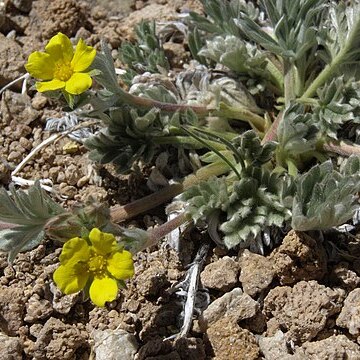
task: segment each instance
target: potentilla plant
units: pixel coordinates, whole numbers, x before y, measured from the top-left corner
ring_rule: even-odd
[[[85,142],[93,161],[114,164],[120,173],[128,172],[139,161],[153,165],[160,172],[173,173],[172,184],[132,203],[111,208],[93,201],[71,210],[63,209],[43,191],[38,183],[26,192],[11,186],[9,192],[2,190],[0,194],[0,220],[7,224],[2,225],[0,249],[9,253],[9,261],[13,260],[19,251],[26,251],[38,245],[45,235],[64,243],[59,266],[53,279],[63,292],[70,293],[85,289],[94,303],[100,306],[116,298],[119,285],[134,274],[131,255],[159,241],[162,237],[185,223],[206,223],[211,237],[218,245],[227,248],[245,247],[264,253],[264,245],[273,246],[275,232],[321,230],[329,229],[351,221],[359,207],[360,175],[360,148],[357,144],[360,119],[360,6],[358,1],[294,0],[262,0],[257,8],[254,3],[237,0],[203,0],[205,15],[190,12],[181,27],[171,23],[157,31],[154,23],[142,23],[136,28],[137,42],[122,44],[119,53],[126,72],[119,75],[108,48],[104,42],[99,53],[80,40],[74,49],[69,39],[60,33],[51,39],[43,52],[30,54],[26,69],[36,80],[35,89],[51,96],[62,95],[73,110],[102,121],[100,131]],[[171,220],[153,230],[129,229],[116,224],[174,199],[184,210]],[[174,36],[187,41],[193,59],[180,70],[171,69],[162,46],[164,40]]]

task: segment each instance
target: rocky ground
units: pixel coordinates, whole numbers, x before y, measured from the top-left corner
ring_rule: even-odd
[[[163,340],[179,331],[178,317],[182,306],[169,289],[185,274],[185,267],[194,256],[193,242],[187,239],[187,256],[181,256],[164,244],[136,256],[136,274],[118,299],[103,309],[95,307],[78,294],[65,296],[58,291],[52,281],[52,274],[57,266],[60,247],[48,240],[32,251],[18,255],[12,266],[7,263],[5,254],[0,255],[0,359],[64,360],[69,359],[175,359],[232,359],[241,360],[360,359],[360,259],[360,246],[358,237],[344,238],[341,243],[327,235],[323,242],[319,234],[297,234],[291,231],[276,249],[263,256],[244,251],[227,252],[212,245],[200,280],[209,291],[211,304],[195,322],[188,337],[175,340]],[[42,49],[49,38],[60,31],[76,39],[81,37],[97,48],[102,37],[113,47],[113,57],[117,58],[117,49],[123,40],[132,38],[133,25],[141,19],[173,19],[182,11],[202,9],[196,0],[111,1],[41,0],[0,0],[0,88],[25,73],[24,67],[27,57],[32,51]],[[146,173],[119,177],[108,167],[101,168],[89,161],[83,146],[64,138],[43,149],[16,174],[26,180],[51,179],[60,201],[69,206],[91,194],[111,205],[125,203],[149,192],[146,186]],[[46,119],[64,116],[55,104],[40,94],[30,91],[21,96],[21,83],[2,93],[0,109],[0,183],[7,187],[11,172],[30,151],[52,134],[43,130]],[[170,43],[165,45],[171,60],[179,66],[187,53],[183,45]],[[146,228],[165,221],[160,210],[136,219],[137,223]]]

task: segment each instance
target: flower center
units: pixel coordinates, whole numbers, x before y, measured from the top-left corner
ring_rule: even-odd
[[[93,254],[95,255],[90,256],[88,263],[88,271],[99,276],[104,274],[106,270],[107,262],[106,258],[104,256]]]
[[[73,73],[73,70],[70,62],[68,61],[63,61],[56,62],[54,74],[54,78],[59,79],[57,80],[65,81],[69,80]]]

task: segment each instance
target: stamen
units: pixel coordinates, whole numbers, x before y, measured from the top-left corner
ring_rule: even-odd
[[[54,74],[54,78],[59,79],[57,80],[65,81],[69,80],[73,73],[73,70],[69,61],[59,61],[58,63],[57,61],[56,68]]]

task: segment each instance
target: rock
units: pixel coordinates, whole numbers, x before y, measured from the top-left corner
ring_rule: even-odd
[[[334,283],[351,291],[352,290],[356,288],[360,283],[360,277],[353,271],[349,269],[349,264],[346,262],[341,262],[337,264],[336,264],[332,270],[331,277],[331,279]]]
[[[96,356],[96,360],[132,360],[138,348],[137,340],[136,340],[135,336],[121,329],[115,330],[95,330],[92,335],[94,342],[94,349]]]
[[[230,290],[235,287],[238,281],[239,265],[231,258],[226,256],[218,260],[205,266],[204,270],[201,274],[201,281],[204,286],[211,289],[214,289],[226,292]]]
[[[296,343],[301,343],[312,339],[325,327],[327,319],[336,313],[340,312],[345,292],[341,289],[333,290],[317,283],[315,280],[307,282],[303,281],[298,283],[292,288],[287,286],[283,287],[277,287],[271,290],[264,301],[264,311],[270,319],[267,323],[269,336],[273,334],[280,329],[287,332],[286,337]]]
[[[174,0],[164,5],[154,3],[150,3],[145,7],[137,11],[133,12],[126,16],[125,21],[121,22],[119,33],[126,35],[127,38],[132,38],[134,29],[136,24],[138,24],[140,20],[148,21],[152,21],[157,19],[161,19],[163,21],[174,20],[178,15],[175,8],[180,7],[175,4],[178,3],[180,5],[181,1]]]
[[[67,185],[66,183],[61,183],[59,187],[60,192],[61,194],[69,199],[73,199],[77,193],[77,188],[74,186]],[[63,185],[64,184],[66,185]]]
[[[173,352],[172,343],[168,340],[163,340],[160,336],[155,336],[150,340],[145,343],[139,350],[135,357],[135,360],[161,359],[163,359],[162,355],[163,356],[167,356]],[[177,353],[172,355],[174,360],[180,359],[180,357]],[[171,358],[168,359],[171,360]]]
[[[222,318],[211,325],[207,331],[207,336],[213,350],[216,360],[259,360],[259,348],[255,336],[251,334],[248,330],[239,327],[234,320],[232,321],[228,318]]]
[[[39,360],[56,360],[60,359],[65,360],[71,360],[75,358],[75,352],[82,347],[87,348],[87,333],[83,330],[78,329],[81,324],[77,326],[64,323],[58,319],[51,317],[45,324],[40,331],[30,355]]]
[[[312,360],[337,359],[357,360],[360,359],[360,346],[350,340],[344,335],[335,335],[328,338],[319,341],[309,342],[305,342],[302,346],[295,354],[298,354],[299,360],[304,359]]]
[[[136,281],[138,285],[138,292],[144,296],[155,296],[159,294],[162,289],[169,285],[166,275],[166,271],[164,267],[155,267],[155,266],[147,269],[142,273],[137,276]]]
[[[201,328],[205,331],[211,324],[223,318],[228,317],[234,319],[238,322],[238,321],[254,317],[259,310],[259,304],[248,295],[244,293],[240,288],[235,288],[230,292],[226,293],[221,297],[212,302],[208,307],[203,313],[201,318],[199,318],[199,324]]]
[[[327,259],[325,250],[320,241],[315,240],[305,233],[290,231],[285,237],[279,248],[275,249],[269,258],[273,263],[273,269],[281,285],[289,285],[302,280],[321,280],[327,270]]]
[[[31,9],[33,1],[34,0],[10,0],[9,2],[17,9],[22,12],[25,13],[29,13]]]
[[[344,305],[336,321],[336,324],[341,327],[348,329],[350,334],[360,336],[360,287],[350,292],[344,302]]]
[[[1,107],[1,111],[3,119],[6,123],[11,124],[11,127],[5,129],[5,134],[10,131],[9,136],[13,139],[19,139],[31,133],[32,129],[27,126],[35,120],[40,116],[40,112],[34,109],[30,105],[30,99],[25,95],[6,90],[2,96]],[[39,132],[43,133],[42,128]],[[0,83],[1,81],[1,74],[0,76]],[[12,120],[16,120],[13,123]],[[1,45],[1,38],[0,43]],[[1,69],[1,62],[0,67]]]
[[[25,72],[24,68],[25,60],[24,54],[21,47],[17,42],[13,40],[8,38],[1,33],[0,34],[0,88],[12,81],[23,75]],[[21,82],[19,82],[13,86],[19,90],[21,89]]]
[[[22,347],[20,338],[14,337],[10,337],[2,333],[0,333],[0,359],[3,360],[19,360],[23,358],[22,355]]]
[[[54,312],[55,311],[61,314],[68,314],[74,305],[79,301],[82,296],[81,292],[75,293],[76,294],[65,295],[57,288],[53,282],[51,282],[50,285],[50,290],[53,295],[52,308],[53,306]]]
[[[181,359],[192,360],[205,360],[206,358],[206,354],[204,346],[203,340],[198,338],[180,338],[175,341],[175,348],[180,356]]]
[[[53,310],[51,304],[48,300],[44,299],[40,299],[39,295],[35,294],[31,296],[26,304],[26,313],[24,319],[27,322],[32,323],[39,320],[47,318],[52,314]]]
[[[252,253],[248,250],[244,250],[240,256],[239,262],[241,270],[239,279],[242,285],[243,291],[251,296],[254,296],[267,288],[273,280],[274,274],[272,263],[269,259],[263,256],[256,254]]]
[[[45,95],[39,92],[37,92],[31,101],[31,103],[32,107],[36,110],[40,110],[42,109],[46,106],[48,99]]]
[[[265,360],[303,360],[299,356],[290,354],[286,339],[283,332],[279,330],[272,336],[267,337],[263,336],[259,336],[258,340],[258,344],[261,351],[264,356]]]
[[[22,159],[22,154],[18,151],[11,151],[7,158],[7,161],[11,163],[17,162]]]
[[[75,164],[70,164],[65,170],[65,175],[67,184],[71,186],[73,186],[77,184],[77,182],[83,175]]]
[[[19,287],[9,287],[1,286],[0,291],[0,324],[3,331],[8,335],[13,336],[17,335],[18,330],[23,324],[23,317],[25,306],[26,298],[23,289]]]
[[[31,36],[36,33],[44,40],[48,40],[59,32],[63,33],[70,37],[74,36],[78,30],[82,27],[88,28],[90,25],[86,19],[88,15],[82,6],[76,0],[49,1],[47,0],[38,0],[33,3],[30,13],[30,23],[25,31],[25,35]]]

